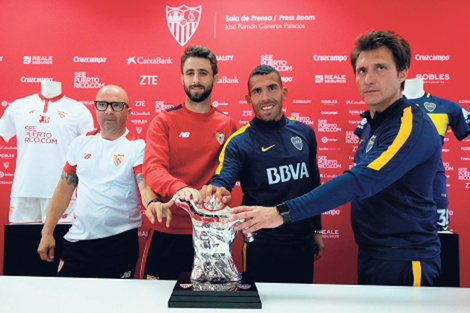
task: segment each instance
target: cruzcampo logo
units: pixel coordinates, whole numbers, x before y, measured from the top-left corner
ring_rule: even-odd
[[[376,138],[375,134],[374,136],[372,136],[368,142],[366,149],[366,153],[368,153],[372,148],[376,139]]]
[[[167,23],[171,33],[177,42],[182,46],[184,46],[194,34],[199,24],[200,19],[201,15],[202,6],[194,7],[190,7],[183,5],[179,7],[174,7],[166,6],[166,13]]]
[[[294,147],[300,151],[303,149],[303,142],[301,138],[297,136],[291,138],[291,142],[294,146]]]

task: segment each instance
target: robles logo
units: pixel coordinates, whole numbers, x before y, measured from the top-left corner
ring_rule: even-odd
[[[174,7],[166,6],[166,15],[167,23],[171,33],[180,46],[184,46],[194,34],[199,24],[202,9],[201,5],[197,7],[190,7],[183,5],[179,7]]]
[[[416,74],[416,78],[421,78],[425,81],[431,83],[442,83],[445,81],[449,81],[450,79],[450,74],[446,73],[431,73],[427,74]]]

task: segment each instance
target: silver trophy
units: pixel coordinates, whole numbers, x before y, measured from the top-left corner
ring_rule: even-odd
[[[223,291],[234,290],[245,287],[240,284],[241,276],[236,267],[231,253],[232,243],[238,233],[233,228],[244,220],[229,222],[229,207],[221,203],[216,203],[215,199],[213,196],[208,204],[204,203],[196,204],[192,201],[185,201],[176,196],[174,198],[176,205],[188,212],[191,218],[193,226],[193,244],[195,252],[193,267],[191,274],[191,281],[193,290],[206,290]],[[242,233],[245,237],[245,241],[250,242],[254,240],[251,234],[246,235]]]

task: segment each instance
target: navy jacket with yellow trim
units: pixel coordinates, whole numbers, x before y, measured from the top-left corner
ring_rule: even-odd
[[[342,175],[332,179],[306,195],[286,202],[291,211],[291,216],[294,221],[329,210],[351,201],[351,221],[359,251],[377,258],[389,260],[418,260],[437,256],[440,251],[440,244],[437,236],[436,219],[436,208],[433,200],[432,183],[441,155],[441,141],[434,125],[425,112],[415,105],[400,99],[382,112],[376,112],[372,120],[369,111],[363,113],[368,121],[360,139],[353,167]]]
[[[467,111],[458,104],[449,100],[433,96],[429,93],[425,93],[422,97],[415,99],[405,99],[409,102],[417,105],[428,114],[436,128],[441,138],[442,145],[444,145],[444,138],[450,126],[455,137],[459,140],[465,139],[470,133],[470,117]],[[437,209],[448,208],[448,202],[445,169],[444,165],[441,160],[438,166],[433,185],[434,200],[437,205]],[[363,116],[363,120],[354,132],[359,137],[361,137],[368,119]],[[441,226],[446,220],[441,216]]]
[[[224,188],[230,191],[239,179],[244,195],[242,205],[250,205],[274,206],[289,199],[303,195],[319,185],[320,180],[316,157],[317,144],[314,131],[310,126],[295,120],[288,119],[283,115],[280,121],[268,122],[255,118],[235,132],[227,141],[219,157],[220,164],[209,184]],[[274,238],[278,240],[293,240],[305,238],[313,238],[313,229],[321,230],[321,216],[316,217],[297,222],[284,225],[277,229],[264,229],[258,232],[255,240],[270,240]]]

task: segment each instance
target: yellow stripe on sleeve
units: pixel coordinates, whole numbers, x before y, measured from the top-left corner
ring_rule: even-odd
[[[412,268],[414,280],[413,283],[413,287],[420,287],[421,285],[421,278],[422,272],[421,265],[420,261],[412,261]]]
[[[226,142],[219,156],[219,164],[216,170],[216,174],[220,174],[221,170],[222,170],[225,154],[225,150],[228,144],[234,136],[244,132],[249,126],[250,128],[250,123],[247,123],[229,137],[229,138]]]
[[[247,244],[245,241],[243,244],[242,258],[243,268],[243,272],[246,272],[246,256]]]
[[[368,167],[375,170],[379,170],[388,163],[404,144],[409,137],[411,133],[412,129],[412,125],[413,115],[411,111],[412,107],[406,107],[404,111],[403,115],[401,119],[401,125],[397,135],[395,139],[386,151],[385,151],[376,159],[368,165]]]
[[[445,113],[428,113],[428,114],[436,128],[440,136],[445,136],[448,128],[449,122],[449,118],[447,114]]]

